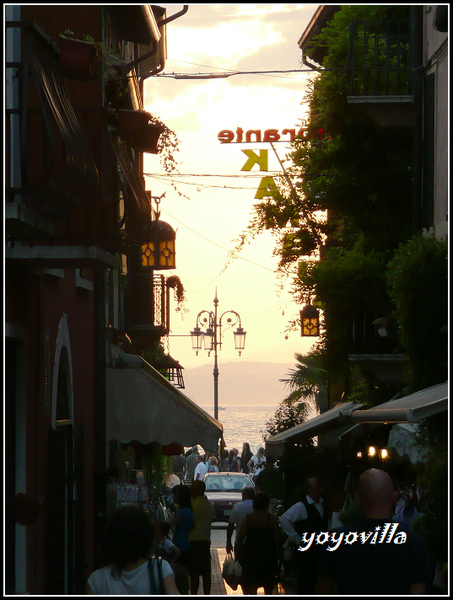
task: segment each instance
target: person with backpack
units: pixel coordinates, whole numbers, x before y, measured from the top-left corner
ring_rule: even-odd
[[[101,550],[104,566],[94,571],[88,579],[86,594],[94,595],[181,595],[176,585],[174,573],[169,563],[161,558],[151,556],[154,540],[153,527],[148,516],[144,510],[136,506],[128,505],[119,508],[113,513],[107,522],[101,542]]]

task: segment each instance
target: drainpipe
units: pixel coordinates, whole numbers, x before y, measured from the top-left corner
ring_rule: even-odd
[[[180,11],[169,17],[158,23],[159,28],[160,27],[169,23],[183,15],[188,12],[189,5],[183,5],[183,9]]]
[[[95,543],[99,543],[105,523],[107,498],[106,493],[106,454],[105,449],[106,441],[105,437],[106,409],[106,379],[105,346],[106,342],[105,333],[105,272],[103,268],[98,267],[94,269],[95,273],[94,287],[95,293],[94,299],[95,321],[95,387],[94,426],[95,430],[94,459],[94,533]]]
[[[182,10],[169,17],[158,23],[158,27],[164,26],[182,16],[188,11],[190,5],[184,5]],[[144,80],[161,72],[164,68],[165,64],[161,64],[161,65],[152,71],[141,77],[140,82],[140,92],[143,98],[143,82]],[[156,50],[157,52],[157,47]]]
[[[305,55],[302,50],[302,61],[304,65],[313,70],[318,71],[322,70],[320,67],[315,65],[309,61],[306,55]]]

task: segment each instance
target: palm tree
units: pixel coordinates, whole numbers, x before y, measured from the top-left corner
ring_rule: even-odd
[[[309,418],[313,411],[321,411],[327,409],[327,371],[319,366],[319,359],[315,356],[305,356],[296,352],[295,357],[297,363],[295,368],[289,371],[288,378],[279,380],[291,390],[289,395],[282,401],[274,415],[265,425],[264,433],[271,436],[300,424]]]
[[[305,356],[296,352],[295,357],[297,363],[295,368],[289,371],[289,378],[279,380],[292,390],[284,401],[289,404],[298,404],[300,403],[305,405],[305,417],[309,416],[314,410],[321,413],[327,406],[327,374],[326,370],[320,367],[318,358],[315,356]]]

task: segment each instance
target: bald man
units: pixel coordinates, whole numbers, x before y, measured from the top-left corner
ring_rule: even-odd
[[[316,593],[326,595],[391,595],[426,594],[427,585],[430,579],[429,565],[424,544],[402,525],[392,521],[396,497],[391,478],[387,473],[379,469],[369,469],[360,476],[357,488],[356,499],[364,516],[346,526],[334,529],[318,541],[322,548],[319,567]]]

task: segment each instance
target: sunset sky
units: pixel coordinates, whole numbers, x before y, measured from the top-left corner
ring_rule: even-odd
[[[166,193],[160,205],[161,219],[171,224],[176,231],[176,271],[186,290],[188,313],[175,313],[176,302],[172,301],[170,337],[165,342],[166,350],[187,369],[214,362],[203,350],[196,357],[187,336],[194,326],[198,312],[212,309],[216,287],[219,299],[219,315],[228,310],[238,311],[247,334],[245,350],[240,358],[235,350],[231,331],[226,331],[219,357],[220,362],[245,361],[279,362],[294,367],[294,352],[307,352],[313,341],[301,338],[299,330],[291,333],[286,341],[284,331],[289,321],[297,317],[301,307],[292,302],[289,281],[282,292],[275,271],[277,261],[272,255],[274,243],[270,234],[261,234],[224,270],[229,252],[234,246],[234,241],[249,223],[257,189],[262,177],[282,170],[269,144],[219,143],[218,133],[223,130],[274,129],[299,128],[306,110],[302,103],[308,75],[302,73],[283,74],[236,75],[225,79],[191,80],[160,76],[149,78],[145,85],[145,109],[159,116],[179,136],[181,150],[178,156],[180,176],[175,177],[177,188],[188,198],[178,195],[162,172],[158,157],[150,154],[145,157],[146,187],[156,196]],[[191,4],[187,13],[167,26],[168,58],[163,74],[214,73],[233,71],[305,70],[297,42],[318,5],[252,4]],[[268,149],[268,172],[261,172],[256,164],[248,171],[241,171],[247,160],[244,150],[258,151]],[[164,5],[169,16],[180,10],[182,5]],[[283,142],[275,145],[282,160],[288,148]]]

